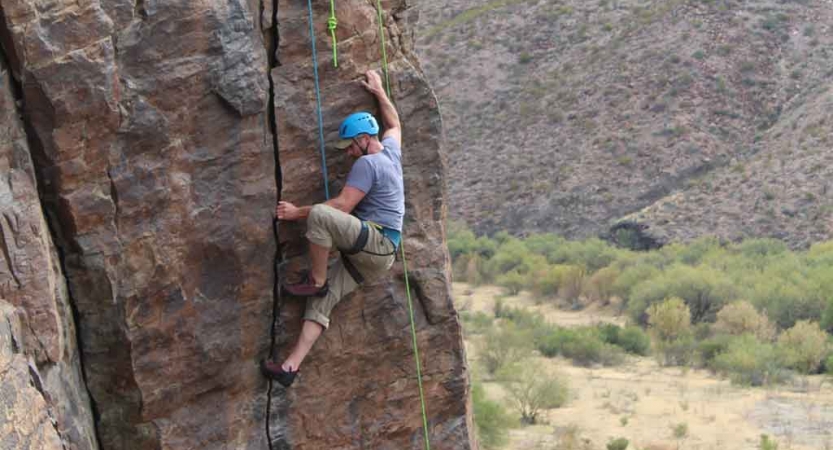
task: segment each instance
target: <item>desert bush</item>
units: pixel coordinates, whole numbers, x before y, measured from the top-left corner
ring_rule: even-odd
[[[717,320],[714,326],[714,330],[719,333],[734,335],[751,334],[760,340],[765,341],[771,341],[775,336],[776,331],[774,325],[771,324],[766,316],[758,312],[752,304],[746,301],[738,301],[723,307],[717,314]]]
[[[816,373],[820,367],[822,362],[828,353],[828,335],[821,329],[817,323],[805,321],[799,321],[791,328],[783,332],[778,339],[778,349],[785,366],[805,374]]]
[[[495,450],[505,446],[508,441],[508,432],[512,419],[499,403],[487,399],[483,387],[479,384],[472,385],[472,392],[473,410],[478,440],[482,448],[489,450]]]
[[[605,342],[601,339],[598,329],[590,327],[572,329],[555,327],[551,329],[548,334],[542,337],[537,345],[538,349],[544,356],[551,357],[560,355],[571,360],[575,365],[587,367],[597,364],[608,366],[620,364],[625,360],[622,350],[616,346]]]
[[[465,332],[471,335],[481,334],[492,328],[493,322],[493,318],[487,314],[481,311],[476,312],[464,311],[459,313],[464,325]]]
[[[689,308],[691,321],[695,323],[703,321],[713,321],[717,313],[725,303],[735,297],[735,290],[730,280],[718,271],[708,266],[704,265],[693,267],[677,264],[657,276],[636,285],[633,289],[629,299],[628,310],[632,318],[640,323],[645,323],[646,317],[645,312],[652,305],[671,297],[681,298]]]
[[[543,267],[535,272],[532,277],[532,289],[534,294],[544,297],[555,297],[558,295],[569,294],[570,289],[565,286],[568,284],[574,284],[583,280],[583,273],[580,267],[559,264],[550,266],[545,264]]]
[[[581,309],[580,295],[584,288],[586,277],[586,271],[584,267],[578,266],[566,266],[561,276],[561,281],[558,290],[558,297],[569,302],[573,309]]]
[[[620,273],[613,284],[612,289],[613,294],[625,300],[629,299],[633,288],[641,282],[648,281],[661,274],[660,270],[654,266],[643,264],[635,264],[620,270]]]
[[[769,438],[769,436],[765,434],[760,435],[759,450],[778,450],[779,446],[777,442],[773,439]]]
[[[672,341],[680,338],[686,335],[690,334],[691,328],[690,314],[689,309],[682,299],[675,297],[671,297],[660,303],[653,304],[648,310],[648,323],[651,331],[658,340],[665,341]]]
[[[609,266],[624,254],[625,252],[612,246],[606,242],[599,239],[594,238],[583,241],[565,241],[560,245],[547,252],[546,256],[549,263],[554,264],[564,264],[585,267],[589,273],[593,273],[602,268]]]
[[[529,424],[535,424],[539,413],[543,410],[555,408],[562,406],[567,402],[569,393],[566,381],[559,376],[547,375],[542,365],[529,361],[524,361],[505,368],[499,373],[499,379],[503,381],[511,401],[521,416],[521,422]]]
[[[600,269],[588,279],[584,286],[583,294],[591,301],[596,302],[601,302],[604,306],[608,304],[615,291],[613,286],[621,272],[615,267],[611,266]]]
[[[521,331],[530,341],[530,345],[534,346],[552,331],[553,327],[548,324],[540,314],[535,313],[523,308],[515,308],[507,306],[501,306],[501,318],[508,320],[515,329]]]
[[[732,335],[719,334],[698,341],[696,350],[699,357],[699,364],[705,367],[714,367],[714,359],[719,355],[727,351],[731,342],[734,338]]]
[[[690,315],[688,307],[680,298],[673,297],[653,305],[648,309],[648,319],[649,329],[654,338],[653,340],[659,361],[662,365],[684,365],[689,363],[692,358],[695,344],[691,330]]]
[[[613,343],[629,353],[645,356],[650,353],[651,340],[648,334],[644,332],[641,328],[635,326],[631,326],[623,329],[619,334],[618,342]]]
[[[537,268],[547,265],[544,257],[530,253],[524,244],[519,240],[514,238],[510,238],[499,246],[495,254],[485,265],[485,270],[487,277],[492,278],[496,277],[514,270],[522,274],[529,273]]]
[[[608,442],[606,446],[607,450],[626,450],[629,445],[629,441],[624,438],[613,439]]]
[[[729,376],[733,383],[744,385],[759,386],[767,384],[774,384],[784,380],[787,375],[779,360],[775,347],[769,343],[761,342],[751,335],[743,335],[732,339],[726,351],[714,357],[714,368],[719,371]]]
[[[524,330],[518,330],[516,326],[511,323],[506,323],[501,329],[495,330],[491,330],[485,334],[483,347],[480,353],[480,360],[489,374],[494,374],[504,367],[517,362],[528,355],[532,348],[532,341],[531,334]]]
[[[641,328],[634,326],[630,326],[623,329],[617,325],[613,324],[603,324],[598,326],[598,335],[603,342],[617,346],[626,352],[638,355],[647,355],[650,351],[651,341],[649,336]]]
[[[714,237],[708,236],[696,240],[686,245],[674,244],[680,247],[676,249],[677,261],[681,262],[687,265],[695,266],[700,264],[713,255],[725,252],[718,239]]]
[[[509,295],[517,295],[523,288],[527,287],[529,276],[525,274],[522,274],[516,270],[514,270],[507,273],[497,276],[495,282],[506,290]]]
[[[798,267],[794,270],[780,270],[777,265],[768,267],[759,277],[755,278],[755,284],[748,290],[748,298],[758,309],[766,311],[768,316],[781,330],[790,328],[797,322],[803,320],[811,320],[818,321],[822,318],[828,301],[818,280],[809,279],[799,272]]]

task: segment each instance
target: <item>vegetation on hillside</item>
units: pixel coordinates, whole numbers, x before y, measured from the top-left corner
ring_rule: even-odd
[[[532,363],[531,356],[562,357],[581,367],[621,365],[630,355],[642,356],[653,355],[661,365],[705,368],[729,378],[733,383],[746,386],[774,385],[798,376],[833,372],[833,241],[819,243],[805,251],[792,251],[780,242],[763,238],[729,245],[707,237],[687,245],[677,244],[644,253],[620,249],[600,240],[570,241],[552,234],[533,235],[520,239],[501,232],[491,237],[478,236],[458,222],[449,225],[448,241],[455,280],[476,284],[498,284],[510,295],[529,290],[537,301],[568,309],[583,309],[592,303],[617,310],[628,318],[629,326],[602,324],[564,328],[547,322],[540,314],[497,300],[491,313],[463,311],[466,334],[476,339],[480,375],[502,385],[516,414],[510,422],[536,423],[542,411],[569,403],[567,383],[557,374],[547,374]],[[489,441],[506,431],[507,424],[496,430],[494,422],[478,425]],[[479,407],[494,416],[494,404]]]

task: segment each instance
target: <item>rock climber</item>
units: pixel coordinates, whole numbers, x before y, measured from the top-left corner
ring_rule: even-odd
[[[397,111],[386,94],[379,75],[373,70],[367,72],[362,84],[378,101],[380,115],[386,130],[380,141],[378,124],[374,116],[366,112],[359,112],[349,115],[339,126],[339,140],[334,146],[355,158],[344,187],[338,196],[323,203],[300,207],[285,201],[278,202],[276,213],[278,220],[295,221],[306,219],[311,269],[300,283],[283,286],[285,294],[308,298],[301,332],[289,355],[282,363],[262,361],[262,369],[265,375],[288,387],[292,384],[304,359],[318,338],[329,325],[331,311],[338,302],[366,279],[378,277],[386,272],[392,265],[399,245],[404,213],[404,190],[401,160],[401,127]],[[340,256],[328,271],[328,253],[334,248],[340,250]]]

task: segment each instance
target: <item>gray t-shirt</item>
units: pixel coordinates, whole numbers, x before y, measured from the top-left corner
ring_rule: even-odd
[[[366,194],[353,210],[353,214],[361,219],[370,221],[401,232],[404,212],[404,189],[400,146],[394,138],[384,138],[381,142],[384,148],[381,152],[360,157],[353,165],[347,179],[346,184],[360,190]]]

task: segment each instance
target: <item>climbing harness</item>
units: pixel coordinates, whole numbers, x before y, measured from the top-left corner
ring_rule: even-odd
[[[312,62],[313,68],[317,110],[319,140],[320,152],[322,160],[322,169],[325,197],[328,201],[330,197],[329,193],[327,167],[324,138],[320,88],[319,83],[318,66],[318,62],[313,22],[312,0],[308,0],[308,8],[309,20],[310,36],[312,51]]]

